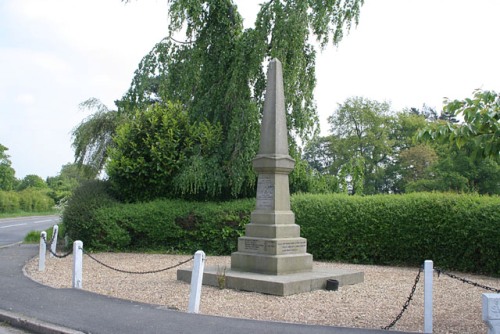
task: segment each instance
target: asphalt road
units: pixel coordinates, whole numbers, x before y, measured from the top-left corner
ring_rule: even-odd
[[[38,216],[28,217],[8,218],[0,219],[0,247],[16,243],[22,241],[29,231],[42,231],[60,222],[60,217],[56,215],[52,216]]]

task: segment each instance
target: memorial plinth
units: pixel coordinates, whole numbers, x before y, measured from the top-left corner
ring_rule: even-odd
[[[229,288],[279,295],[286,295],[325,288],[327,279],[337,279],[341,285],[363,282],[363,273],[343,271],[327,272],[313,271],[313,256],[307,252],[307,239],[300,237],[300,226],[295,223],[295,217],[290,207],[289,181],[288,174],[293,171],[295,161],[289,156],[282,68],[282,64],[277,60],[272,60],[269,65],[259,150],[258,154],[253,160],[253,168],[258,174],[256,201],[256,208],[251,214],[251,222],[246,226],[245,236],[238,238],[238,251],[231,254],[231,269],[225,272],[225,285]],[[204,284],[217,285],[217,269],[207,267],[204,278]],[[178,270],[178,279],[189,280],[188,271]]]

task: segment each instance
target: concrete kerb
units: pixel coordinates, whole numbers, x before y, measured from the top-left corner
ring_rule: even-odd
[[[33,333],[42,334],[84,334],[84,332],[79,331],[70,329],[28,317],[18,314],[0,309],[0,322],[5,322],[14,327],[22,329],[29,331]]]

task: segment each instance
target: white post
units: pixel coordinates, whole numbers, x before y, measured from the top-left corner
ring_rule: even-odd
[[[194,261],[191,279],[190,297],[189,302],[188,309],[188,313],[198,313],[199,309],[201,294],[202,281],[203,279],[204,265],[206,257],[204,251],[197,251],[194,256]]]
[[[488,328],[488,334],[500,334],[500,294],[486,293],[482,293],[482,320],[487,324]]]
[[[82,287],[82,275],[83,269],[82,271],[83,261],[83,242],[78,240],[73,243],[73,276],[72,287],[75,288],[81,289]]]
[[[426,260],[424,263],[424,333],[433,333],[433,271],[434,273],[433,264],[433,260]]]
[[[58,226],[57,224],[53,226],[52,242],[51,247],[50,257],[54,257],[54,255],[53,254],[57,253],[56,252],[58,233]]]
[[[46,246],[45,239],[46,241],[46,232],[44,231],[40,234],[39,253],[39,263],[38,270],[40,271],[44,271],[45,269]]]

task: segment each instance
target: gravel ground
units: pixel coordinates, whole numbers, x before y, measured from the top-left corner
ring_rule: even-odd
[[[380,328],[386,326],[397,316],[408,297],[418,272],[418,268],[409,268],[355,265],[337,263],[315,262],[314,266],[320,268],[339,268],[363,271],[365,275],[365,283],[342,287],[337,291],[320,290],[286,297],[281,297],[203,286],[200,313],[221,316],[300,323],[365,328]],[[132,275],[110,270],[84,255],[83,282],[83,289],[105,295],[153,304],[162,305],[168,308],[186,311],[189,297],[189,284],[176,280],[176,269],[154,274]],[[434,275],[434,333],[487,333],[487,326],[481,321],[481,293],[489,292],[443,275]],[[92,255],[102,262],[119,269],[133,271],[149,271],[168,267],[190,258],[184,255],[109,253],[98,253]],[[34,280],[46,285],[57,288],[71,288],[72,266],[72,256],[64,259],[47,258],[45,272],[38,272],[38,258],[35,258],[25,266],[25,273]],[[405,331],[423,332],[423,272],[411,305],[393,328]],[[474,275],[454,273],[481,284],[500,289],[500,279]],[[209,257],[205,266],[230,267],[230,257]],[[189,262],[179,268],[190,268],[193,262]]]

